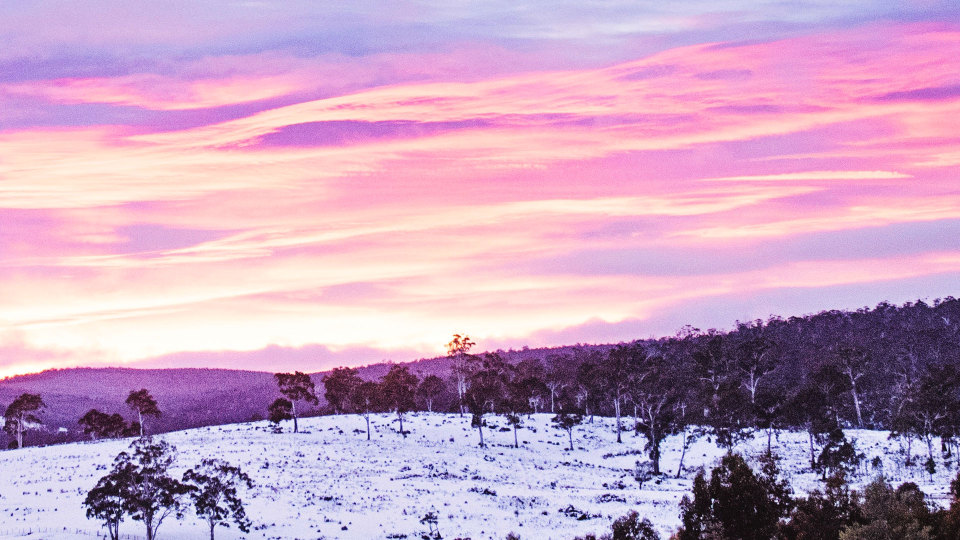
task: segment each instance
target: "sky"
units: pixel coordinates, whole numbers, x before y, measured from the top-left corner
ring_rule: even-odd
[[[328,2],[304,1],[12,1],[0,5],[0,376],[74,366],[199,367],[307,371],[440,355],[454,333],[471,335],[480,350],[614,342],[674,334],[681,326],[727,329],[739,321],[956,296],[960,266],[960,5],[951,0],[832,2],[717,0],[666,3],[641,1]]]

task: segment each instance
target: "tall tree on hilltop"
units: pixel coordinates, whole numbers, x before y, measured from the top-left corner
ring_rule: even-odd
[[[318,404],[318,399],[315,392],[315,386],[309,375],[299,371],[293,373],[276,373],[274,376],[280,391],[291,403],[291,412],[294,422],[294,433],[298,433],[298,416],[296,408],[297,401],[305,401],[312,404]]]
[[[325,390],[325,398],[333,410],[334,414],[342,414],[349,410],[351,403],[351,396],[357,386],[362,382],[356,369],[345,367],[339,367],[334,369],[329,373],[323,376],[322,380]]]
[[[145,437],[144,416],[152,416],[156,418],[161,416],[161,412],[159,409],[156,401],[147,389],[140,389],[142,390],[131,391],[125,401],[128,406],[138,414],[138,423],[140,430],[140,437]]]
[[[467,382],[470,372],[471,355],[469,355],[470,349],[477,344],[467,335],[454,334],[452,339],[446,346],[447,354],[453,361],[452,371],[455,379],[458,395],[458,403],[460,411],[460,415],[463,416],[465,409],[464,399],[467,388]]]
[[[406,366],[392,365],[388,373],[383,376],[379,384],[382,395],[383,403],[388,407],[396,412],[399,422],[399,432],[405,439],[406,433],[403,428],[403,422],[404,414],[415,407],[415,393],[418,383],[418,379],[416,375],[410,373]]]
[[[35,413],[43,409],[45,405],[40,395],[38,394],[23,393],[14,400],[7,408],[4,414],[5,423],[3,428],[5,432],[15,437],[18,449],[23,447],[23,437],[24,431],[28,429],[30,424],[40,424],[40,420]]]

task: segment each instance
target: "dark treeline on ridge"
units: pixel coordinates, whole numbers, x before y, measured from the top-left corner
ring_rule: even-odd
[[[536,411],[584,416],[599,415],[617,417],[645,437],[654,475],[659,473],[660,443],[668,436],[694,426],[728,449],[751,432],[764,431],[771,442],[777,431],[789,429],[809,432],[810,463],[827,472],[852,451],[842,431],[847,428],[887,429],[906,443],[910,457],[916,442],[932,468],[936,440],[946,459],[956,455],[960,434],[960,300],[949,298],[928,303],[920,301],[899,306],[885,303],[855,311],[828,311],[809,316],[738,322],[735,328],[725,332],[685,327],[674,336],[603,347],[573,348],[471,354],[459,335],[449,344],[448,373],[423,378],[406,409],[472,413],[482,441],[483,414],[501,414],[509,418]],[[362,407],[349,399],[364,377],[352,368],[339,368],[323,377],[329,413],[397,410],[388,400],[377,405],[366,397]]]
[[[581,345],[547,349],[528,349],[472,354],[473,343],[450,342],[448,356],[404,364],[385,363],[356,369],[343,368],[312,376],[327,391],[318,391],[319,403],[304,402],[300,416],[344,412],[396,411],[396,402],[367,384],[359,401],[354,394],[362,381],[376,382],[397,366],[407,367],[417,387],[402,405],[405,410],[428,410],[480,414],[491,414],[515,415],[542,412],[619,417],[649,440],[648,449],[656,467],[660,440],[689,426],[701,426],[728,447],[750,430],[765,430],[770,436],[780,429],[802,429],[810,433],[811,461],[815,461],[834,430],[852,427],[892,430],[909,444],[916,442],[932,458],[934,437],[943,440],[950,456],[960,435],[960,407],[958,365],[960,357],[960,302],[953,297],[928,303],[919,301],[898,306],[887,303],[854,311],[826,311],[812,315],[739,322],[731,331],[701,330],[686,326],[674,336],[610,345]],[[238,395],[238,408],[222,399],[205,407],[214,417],[218,411],[230,411],[230,421],[267,418],[267,405],[280,395],[268,375],[239,372],[248,378],[256,376],[256,385],[237,384],[231,393]],[[177,382],[178,394],[167,399],[163,391],[149,387],[166,412],[157,431],[181,428],[176,422],[179,402],[189,402],[192,409],[198,408],[196,399],[187,397],[190,380]],[[43,393],[48,413],[67,414],[54,404],[63,401],[63,392],[54,392],[49,381],[42,390],[33,390],[30,376],[3,381],[10,391]],[[87,396],[68,428],[77,431],[77,420],[99,397]],[[4,406],[16,397],[3,395]]]

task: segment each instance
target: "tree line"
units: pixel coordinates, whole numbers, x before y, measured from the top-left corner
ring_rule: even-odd
[[[624,429],[643,435],[652,473],[660,474],[661,444],[671,434],[682,434],[682,453],[697,437],[710,436],[719,446],[731,449],[741,440],[758,432],[766,435],[769,453],[779,430],[799,430],[808,433],[810,465],[827,476],[838,468],[850,468],[859,457],[844,431],[853,428],[887,429],[907,447],[907,465],[913,465],[915,443],[923,448],[922,465],[932,473],[937,467],[938,449],[943,461],[960,457],[960,301],[950,297],[929,304],[921,301],[897,306],[887,303],[854,311],[827,311],[808,316],[739,322],[728,332],[685,327],[674,336],[624,343],[605,349],[585,349],[510,362],[500,353],[470,354],[475,343],[467,336],[456,334],[447,346],[450,368],[447,376],[429,375],[421,379],[401,365],[393,365],[379,381],[364,381],[355,368],[339,367],[321,377],[328,413],[358,413],[367,417],[374,412],[395,412],[403,436],[403,414],[416,410],[469,414],[482,446],[487,415],[501,415],[514,429],[514,445],[525,414],[551,412],[558,427],[569,431],[571,449],[575,425],[599,415],[613,417],[616,441],[621,442]],[[293,417],[296,432],[296,402],[319,403],[319,397],[308,374],[276,374],[282,396],[270,408],[270,418],[276,422]]]
[[[147,389],[131,390],[125,402],[136,415],[138,419],[129,423],[118,413],[107,414],[95,408],[91,409],[79,418],[77,422],[84,434],[95,440],[99,438],[113,438],[137,436],[144,437],[146,433],[145,428],[144,417],[160,417],[161,413],[156,401]],[[10,448],[22,448],[24,444],[24,434],[30,430],[40,429],[44,424],[38,414],[47,407],[40,394],[22,393],[5,409],[3,430],[12,437]]]

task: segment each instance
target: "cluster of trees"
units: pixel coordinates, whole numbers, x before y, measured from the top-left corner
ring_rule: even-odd
[[[852,312],[828,311],[809,316],[741,322],[730,332],[685,327],[675,336],[627,343],[605,349],[586,348],[504,363],[501,354],[471,355],[472,340],[457,334],[448,346],[455,394],[445,393],[440,379],[436,395],[424,390],[419,394],[434,396],[430,406],[474,414],[474,425],[482,432],[482,415],[494,412],[519,421],[519,414],[550,410],[561,426],[575,425],[577,419],[603,415],[616,418],[615,437],[620,442],[624,419],[644,440],[655,473],[660,473],[660,445],[669,434],[683,433],[686,443],[705,434],[727,449],[757,430],[767,435],[769,452],[778,430],[805,430],[809,436],[810,464],[826,476],[855,462],[857,453],[843,431],[850,428],[888,429],[906,445],[907,465],[912,465],[914,443],[921,443],[926,455],[923,465],[932,472],[936,469],[938,445],[945,460],[960,456],[960,301],[949,297],[929,304],[921,301],[898,306],[886,303]],[[346,412],[347,406],[337,404],[334,412]]]
[[[119,527],[125,516],[144,523],[147,540],[153,540],[162,522],[169,517],[182,518],[187,508],[192,506],[196,515],[207,522],[212,540],[217,526],[229,527],[231,520],[242,532],[249,532],[251,524],[238,491],[254,487],[251,479],[237,467],[216,459],[204,459],[196,466],[188,470],[178,480],[169,473],[175,461],[176,448],[163,441],[155,441],[146,436],[134,441],[128,452],[121,452],[114,460],[112,470],[100,479],[88,493],[83,503],[88,518],[102,520],[111,540],[119,540]]]
[[[882,476],[876,479],[859,492],[849,489],[842,471],[832,475],[825,484],[824,491],[816,490],[807,497],[794,498],[788,484],[780,478],[776,460],[769,456],[761,462],[760,471],[755,473],[741,456],[729,452],[712,471],[709,477],[702,471],[695,477],[692,497],[685,496],[681,504],[682,526],[675,536],[679,540],[697,540],[705,538],[750,540],[880,540],[884,539],[945,540],[960,538],[960,474],[951,484],[952,501],[949,509],[941,509],[931,505],[917,485],[909,482],[894,488]]]
[[[137,414],[138,420],[128,424],[119,413],[108,414],[94,408],[87,412],[77,421],[83,432],[93,440],[100,438],[113,438],[135,436],[145,437],[144,417],[159,417],[161,413],[155,400],[147,389],[132,390],[126,400],[126,404]],[[22,448],[24,444],[24,435],[28,430],[41,428],[44,424],[38,415],[46,406],[40,394],[22,393],[5,409],[3,430],[12,437],[11,447]]]
[[[125,402],[139,419],[128,424],[119,413],[107,414],[94,408],[88,411],[79,419],[78,423],[82,429],[84,434],[89,435],[92,441],[101,438],[113,438],[135,436],[144,437],[147,433],[143,417],[158,417],[162,414],[156,401],[147,389],[131,390]]]
[[[809,316],[741,322],[730,332],[685,327],[676,336],[626,343],[604,349],[582,348],[507,362],[501,353],[470,354],[475,343],[468,336],[456,334],[447,346],[450,369],[447,379],[434,374],[420,379],[405,367],[395,365],[378,381],[364,381],[355,369],[340,367],[322,377],[329,412],[368,414],[381,411],[395,411],[402,426],[404,412],[415,410],[441,410],[470,414],[482,444],[486,414],[500,414],[516,429],[522,426],[522,415],[546,411],[556,415],[555,424],[569,432],[572,449],[574,425],[597,414],[616,418],[615,438],[620,443],[624,428],[642,434],[654,474],[660,474],[661,443],[671,433],[684,435],[683,451],[696,437],[709,436],[726,449],[758,430],[766,434],[770,452],[778,430],[801,429],[809,434],[810,465],[825,475],[852,466],[858,455],[843,431],[849,428],[889,429],[905,443],[909,466],[914,458],[913,445],[920,442],[926,451],[925,466],[932,472],[937,467],[935,451],[940,440],[943,459],[960,458],[960,303],[951,297],[928,304],[920,301],[899,306],[886,303],[856,311],[828,311]],[[293,418],[296,426],[296,402],[318,403],[318,396],[308,374],[276,374],[283,397],[270,406],[271,419]]]
[[[824,490],[815,490],[806,497],[795,497],[788,483],[781,477],[776,458],[770,455],[762,456],[757,472],[739,454],[727,453],[709,475],[701,470],[695,477],[691,496],[684,496],[680,504],[682,526],[670,538],[676,540],[953,540],[960,538],[960,475],[951,483],[949,508],[940,508],[931,504],[916,484],[910,482],[894,487],[882,477],[876,478],[860,492],[850,489],[844,473],[838,472],[827,479]],[[633,511],[613,522],[610,533],[599,535],[589,534],[574,540],[659,540],[659,536],[650,522]],[[506,540],[519,540],[518,536],[511,533]]]

